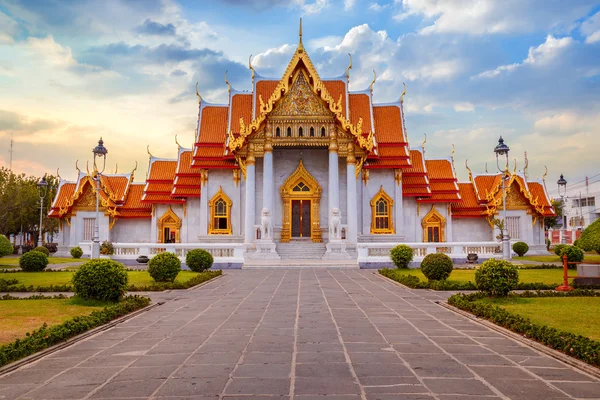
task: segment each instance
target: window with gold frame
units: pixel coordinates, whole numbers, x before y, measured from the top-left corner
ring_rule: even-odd
[[[210,209],[210,220],[208,234],[232,234],[231,221],[231,210],[232,202],[220,187],[218,192],[213,196],[209,203]]]
[[[393,199],[383,190],[383,186],[381,186],[379,191],[373,198],[370,203],[372,211],[371,234],[395,234],[393,223]]]
[[[445,242],[445,232],[446,220],[438,211],[435,207],[435,205],[432,205],[431,210],[426,214],[422,220],[423,234],[423,242]]]

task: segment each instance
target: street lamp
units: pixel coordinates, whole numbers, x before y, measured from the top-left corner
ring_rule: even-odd
[[[106,155],[108,152],[105,146],[104,148],[102,137],[100,139],[96,147],[92,151],[94,155],[94,178],[96,182],[96,216],[94,226],[94,234],[92,246],[92,251],[91,258],[94,259],[99,258],[100,243],[99,242],[99,199],[100,185],[101,175],[104,171],[106,162]],[[98,169],[97,162],[97,158],[102,158],[103,162],[101,171]]]
[[[559,180],[557,181],[558,189],[558,193],[561,199],[562,207],[562,231],[561,244],[566,244],[566,224],[567,220],[566,215],[566,209],[567,209],[565,201],[567,181],[564,178],[563,174],[561,174]]]
[[[506,260],[511,260],[511,254],[510,243],[507,230],[506,201],[506,184],[505,186],[506,175],[505,173],[508,167],[508,154],[510,149],[504,142],[504,140],[501,135],[498,141],[498,145],[493,149],[496,154],[497,162],[497,166],[498,170],[502,173],[502,185],[503,207],[503,219],[504,221],[502,227],[503,228],[501,232],[503,245],[503,258]],[[500,168],[499,160],[502,155],[506,158],[505,168]]]
[[[42,226],[43,218],[43,201],[47,193],[48,184],[46,180],[46,174],[37,184],[38,189],[39,193],[40,203],[40,218],[39,229],[38,246],[42,246],[43,242],[43,236],[42,232],[43,232]]]

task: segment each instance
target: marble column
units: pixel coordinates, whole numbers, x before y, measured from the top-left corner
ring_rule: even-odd
[[[356,161],[354,154],[354,145],[351,141],[348,145],[347,166],[346,176],[347,182],[347,220],[348,230],[346,234],[346,240],[353,244],[357,243],[358,229],[358,217],[357,194]]]
[[[263,208],[268,209],[273,216],[273,158],[272,147],[271,143],[266,142],[264,146],[263,171]]]
[[[201,170],[201,184],[200,207],[200,236],[204,236],[208,235],[208,199],[209,195],[208,190],[208,170]]]
[[[339,173],[338,150],[337,137],[334,125],[330,130],[329,158],[328,163],[328,203],[329,207],[328,212],[329,218],[329,222],[331,222],[332,211],[334,207],[339,209]]]
[[[253,243],[255,239],[255,233],[254,229],[255,221],[255,158],[253,152],[253,145],[250,144],[248,154],[245,161],[246,163],[245,206],[244,211],[245,243],[248,244]]]
[[[274,193],[273,189],[274,185],[273,178],[273,166],[272,125],[268,124],[265,130],[265,142],[263,146],[264,153],[263,164],[263,209],[269,210],[269,215],[264,215],[261,210],[261,240],[257,241],[256,248],[255,257],[265,259],[280,259],[276,249],[276,245],[273,240],[273,219],[274,211],[273,207],[274,201],[273,200]]]

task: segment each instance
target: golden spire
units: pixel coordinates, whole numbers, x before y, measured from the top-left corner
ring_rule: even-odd
[[[516,175],[517,169],[517,161],[515,157],[514,162],[513,175]]]
[[[422,143],[422,148],[424,154],[425,151],[425,145],[427,141],[427,136],[425,132],[424,134],[424,139]]]
[[[252,73],[252,81],[254,87],[255,71],[253,67],[251,62],[252,60],[252,53],[249,57],[249,62],[248,60],[249,68]]]
[[[81,171],[79,167],[78,166],[78,160],[76,160],[75,167],[78,172],[78,175],[82,174],[81,173]]]
[[[300,18],[299,31],[299,38],[298,51],[300,51],[300,52],[304,49],[302,39],[302,18]]]
[[[118,163],[116,163],[115,170],[115,172],[113,173],[117,174],[118,172]]]
[[[61,177],[59,173],[59,168],[57,168],[57,178],[58,176],[60,182],[61,178]]]
[[[488,173],[488,169],[487,162],[485,164],[485,172]]]
[[[469,173],[469,178],[470,182],[473,182],[473,177],[472,172],[468,165],[468,159],[466,159],[465,162],[465,166]]]
[[[177,136],[178,136],[176,133],[175,138],[175,143],[177,144],[178,148],[178,150],[181,149],[182,146],[178,143]]]
[[[90,160],[86,161],[86,169],[88,176],[92,176],[90,175],[89,166],[89,161]]]
[[[403,103],[403,99],[405,95],[407,90],[406,89],[406,84],[403,82],[404,89],[400,97],[400,102]]]
[[[136,159],[135,164],[135,166],[131,173],[133,177],[134,172],[136,171],[138,167],[138,163]]]
[[[524,164],[525,162],[523,173],[524,171],[524,176],[527,181],[528,175],[527,177],[528,162],[527,153],[525,150],[524,155]]]
[[[227,85],[228,89],[228,93],[231,93],[231,86],[227,78],[227,76],[228,70],[225,71],[225,77],[224,75],[225,82]]]
[[[370,89],[371,95],[373,92],[373,87],[375,83],[377,78],[376,72],[377,71],[373,70],[374,77],[369,87]]]
[[[349,53],[348,53],[350,60],[348,67],[346,69],[346,78],[348,82],[350,78],[350,69],[352,69],[352,55]]]
[[[149,145],[147,145],[147,152],[150,158],[152,157],[152,155],[149,150]]]
[[[200,104],[202,100],[200,93],[199,95],[198,86],[198,81],[196,84],[196,94],[198,98],[198,104]]]
[[[456,145],[452,144],[451,157],[451,161],[453,170],[455,175],[456,175],[456,171],[454,163],[454,160],[455,146]]]
[[[545,171],[543,175],[542,176],[542,180],[544,183],[545,186],[545,179],[548,173],[548,169],[546,165],[545,167]]]

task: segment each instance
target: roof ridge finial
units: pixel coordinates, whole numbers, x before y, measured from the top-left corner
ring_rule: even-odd
[[[198,104],[200,104],[202,100],[200,93],[199,95],[198,86],[198,82],[196,82],[196,94],[198,98]]]
[[[347,82],[349,82],[350,76],[350,69],[352,69],[352,57],[351,53],[348,53],[350,60],[348,67],[346,69],[346,76]]]
[[[515,157],[514,162],[513,175],[516,175],[517,169],[517,161]]]
[[[403,103],[403,99],[407,91],[406,85],[403,81],[403,86],[404,88],[402,93],[400,97],[400,102]]]
[[[76,160],[75,167],[78,172],[78,177],[81,173],[81,171],[79,167],[78,166],[78,160]]]
[[[302,51],[304,47],[303,46],[302,35],[303,37],[302,26],[302,18],[300,18],[299,29],[299,39],[298,50],[301,51]]]
[[[179,151],[182,147],[179,143],[177,139],[177,135],[178,136],[176,133],[175,138],[175,143],[177,144],[178,148]]]
[[[473,182],[473,177],[472,172],[468,165],[468,159],[465,159],[465,166],[469,173],[469,178],[470,182]]]
[[[227,84],[228,88],[228,92],[230,95],[231,91],[231,87],[230,83],[227,78],[227,76],[228,70],[226,70],[224,75],[225,83]]]
[[[153,157],[149,150],[149,145],[147,145],[147,152],[150,158],[152,158]]]
[[[425,153],[425,145],[427,141],[427,136],[425,132],[424,134],[424,139],[421,146],[422,148],[423,156]]]
[[[255,71],[252,65],[252,53],[249,57],[248,66],[249,64],[249,69],[251,70],[252,74],[252,81],[254,87]]]
[[[59,168],[57,168],[57,176],[59,179],[59,181],[62,179],[59,173]]]
[[[523,169],[525,180],[529,179],[528,178],[527,174],[528,164],[527,151],[525,151],[524,154],[524,171]]]
[[[485,166],[485,172],[488,173],[488,165],[486,161]]]
[[[116,163],[115,168],[115,174],[119,173],[118,172],[118,163]]]
[[[135,162],[135,166],[131,173],[133,179],[134,172],[137,170],[138,167],[138,164],[137,159]]]
[[[373,87],[375,83],[377,78],[376,72],[377,71],[373,70],[374,77],[369,87],[370,88],[371,96],[373,92]]]

